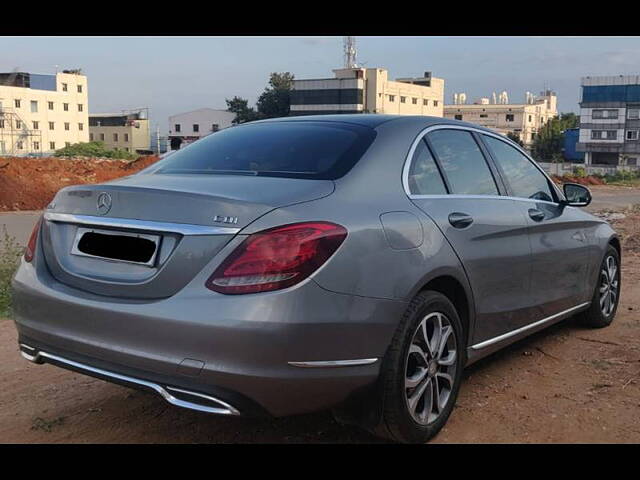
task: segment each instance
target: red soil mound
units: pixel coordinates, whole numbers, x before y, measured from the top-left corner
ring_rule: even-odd
[[[157,156],[141,157],[133,162],[120,160],[91,158],[69,159],[51,157],[37,158],[22,158],[16,157],[0,158],[0,211],[23,210],[39,210],[44,208],[51,200],[59,189],[69,185],[99,183],[135,173],[158,160]]]

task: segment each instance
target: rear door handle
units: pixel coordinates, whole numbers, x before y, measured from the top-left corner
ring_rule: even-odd
[[[537,222],[541,221],[545,219],[545,213],[537,209],[530,209],[529,208],[528,213],[531,219]]]
[[[465,228],[473,223],[473,218],[469,215],[465,213],[457,212],[452,212],[448,217],[449,222],[453,227],[461,229]]]

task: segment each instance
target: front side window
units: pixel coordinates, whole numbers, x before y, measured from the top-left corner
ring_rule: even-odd
[[[548,179],[535,167],[529,159],[513,147],[502,141],[494,137],[483,135],[484,140],[502,171],[511,190],[511,194],[516,197],[536,199],[538,200],[555,201]]]
[[[446,189],[438,168],[432,155],[424,140],[421,140],[418,144],[412,159],[408,177],[408,184],[410,193],[414,195],[443,194],[447,194]]]
[[[435,130],[428,134],[429,141],[449,183],[453,194],[498,195],[498,190],[488,165],[478,145],[470,132],[450,129]]]
[[[209,135],[193,143],[160,161],[156,173],[165,174],[226,174],[318,179],[336,179],[347,173],[360,159],[376,136],[375,131],[367,127],[338,122],[288,121],[278,121],[259,124],[247,124],[221,130],[214,135]]]

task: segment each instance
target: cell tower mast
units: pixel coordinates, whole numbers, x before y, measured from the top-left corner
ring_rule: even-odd
[[[356,57],[357,53],[356,46],[356,41],[355,37],[351,36],[343,36],[344,54],[344,68],[357,68],[357,64]]]

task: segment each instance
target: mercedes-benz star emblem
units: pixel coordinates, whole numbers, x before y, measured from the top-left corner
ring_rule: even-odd
[[[103,192],[98,195],[97,200],[97,210],[100,215],[105,215],[110,211],[112,204],[112,198],[107,192]]]

